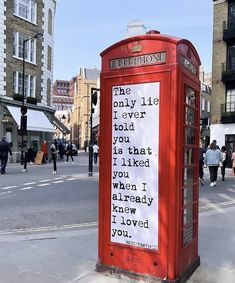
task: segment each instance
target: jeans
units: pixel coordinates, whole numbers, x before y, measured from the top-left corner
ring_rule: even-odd
[[[209,164],[208,168],[209,166],[210,177],[210,181],[213,182],[217,181],[217,177],[218,167],[220,166],[210,166]]]

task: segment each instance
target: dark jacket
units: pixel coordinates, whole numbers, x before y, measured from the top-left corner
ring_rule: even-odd
[[[6,140],[2,140],[1,142],[0,140],[0,154],[3,155],[8,155],[9,152],[11,156],[12,154],[12,153],[10,145]]]

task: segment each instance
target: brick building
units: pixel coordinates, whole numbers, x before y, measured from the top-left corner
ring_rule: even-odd
[[[54,110],[51,106],[52,84],[53,78],[54,20],[56,4],[56,0],[27,0],[0,0],[0,136],[6,135],[8,140],[12,144],[13,156],[13,161],[19,161],[19,153],[22,145],[26,148],[33,143],[39,150],[43,139],[51,140],[54,130]],[[24,102],[27,109],[27,135],[23,136],[24,141],[22,144],[21,133],[19,132],[21,115],[20,109]]]
[[[71,138],[76,145],[81,149],[86,149],[90,138],[90,127],[91,101],[91,88],[97,88],[99,80],[100,72],[97,68],[89,69],[84,67],[79,69],[78,76],[74,80],[74,104],[71,115]],[[98,126],[97,121],[93,126],[94,137],[98,130]]]
[[[212,73],[211,120],[210,131],[211,129],[211,140],[216,139],[220,147],[225,144],[230,154],[235,148],[235,0],[214,0],[213,3],[214,10],[213,31],[213,50]]]

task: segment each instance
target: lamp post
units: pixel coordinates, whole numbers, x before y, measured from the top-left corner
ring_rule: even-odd
[[[92,129],[93,111],[94,111],[93,106],[97,104],[97,91],[100,91],[100,89],[96,88],[91,88],[91,103],[90,107],[91,111],[90,118],[90,133],[89,150],[89,169],[88,176],[93,176],[93,158],[92,160],[93,152],[93,134]]]
[[[28,135],[27,134],[27,108],[25,105],[25,50],[26,44],[29,40],[33,39],[37,39],[42,37],[43,35],[42,33],[38,33],[33,36],[28,38],[23,41],[23,76],[22,89],[23,87],[22,96],[21,117],[21,123],[20,127],[21,135],[21,165],[24,165],[24,169],[22,171],[24,174],[27,170],[27,162],[26,153],[24,156],[24,134]]]

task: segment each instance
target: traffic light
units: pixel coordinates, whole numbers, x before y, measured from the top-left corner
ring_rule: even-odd
[[[96,90],[92,95],[92,101],[93,105],[97,106],[95,105],[97,105],[98,95]]]
[[[20,129],[22,134],[26,134],[27,132],[27,115],[21,115],[21,122]]]

